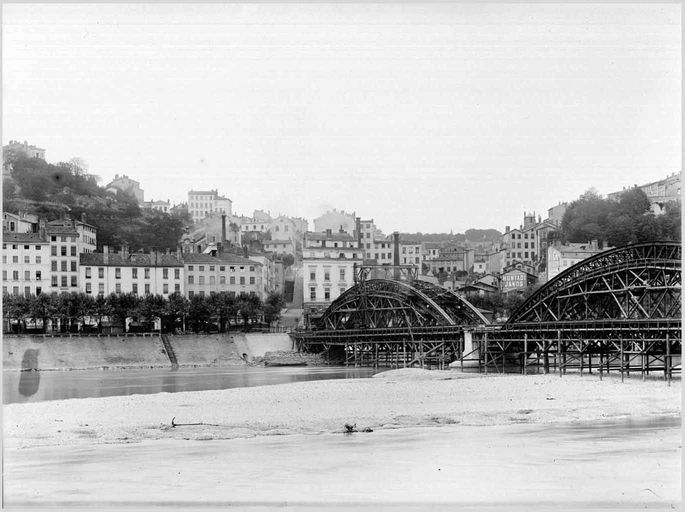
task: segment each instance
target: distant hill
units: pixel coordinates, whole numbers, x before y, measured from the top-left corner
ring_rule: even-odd
[[[467,240],[471,242],[494,242],[502,235],[497,229],[468,229],[465,234],[457,233],[458,234],[440,233],[400,233],[400,240],[412,240],[420,242],[455,243],[462,243]]]
[[[125,193],[108,191],[98,185],[98,177],[85,172],[77,158],[67,163],[52,164],[37,158],[30,158],[17,153],[4,155],[4,166],[10,169],[10,176],[3,179],[3,210],[14,213],[24,211],[44,217],[49,221],[67,215],[79,221],[84,213],[87,223],[97,227],[98,246],[106,245],[115,246],[126,244],[133,250],[146,249],[175,249],[188,219],[153,210],[141,209],[133,196]]]

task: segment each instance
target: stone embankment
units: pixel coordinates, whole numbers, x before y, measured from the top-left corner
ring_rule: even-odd
[[[168,368],[172,366],[159,334],[137,334],[133,335],[103,336],[92,335],[86,336],[72,335],[54,336],[32,335],[3,337],[3,366],[5,370],[64,370],[81,369]],[[180,366],[228,366],[241,365],[251,362],[260,363],[267,352],[290,351],[293,346],[291,338],[286,333],[229,333],[208,335],[181,335],[167,336]]]

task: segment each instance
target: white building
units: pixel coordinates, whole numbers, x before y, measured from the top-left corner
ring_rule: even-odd
[[[26,140],[22,143],[18,141],[14,140],[10,140],[8,144],[3,147],[3,153],[5,154],[13,152],[23,154],[30,158],[37,158],[45,160],[45,156],[46,150],[42,148],[37,147],[33,145],[29,145]]]
[[[171,205],[170,201],[165,201],[157,200],[159,201],[152,200],[144,202],[141,206],[143,208],[152,210],[156,211],[160,211],[164,213],[170,213]]]
[[[113,192],[120,191],[133,195],[140,205],[144,202],[144,192],[140,187],[140,183],[137,181],[130,178],[126,175],[121,175],[115,174],[115,179],[106,186],[106,189]]]
[[[125,250],[119,253],[110,253],[109,248],[105,246],[102,253],[85,253],[80,255],[80,291],[93,296],[106,296],[112,293],[118,294],[131,293],[141,296],[146,295],[162,295],[166,297],[174,293],[184,294],[184,270],[183,263],[177,254],[147,253],[129,253]]]
[[[31,296],[51,291],[51,272],[50,245],[42,233],[27,233],[3,232],[2,266],[3,294]]]
[[[342,232],[334,233],[330,230],[322,233],[315,233],[309,232],[305,234],[303,250],[304,308],[325,308],[354,284],[354,265],[363,263],[363,250],[359,248],[357,240],[347,233]]]
[[[197,222],[214,213],[232,215],[232,201],[228,198],[219,195],[217,189],[205,191],[196,191],[192,190],[188,192],[188,210],[190,217],[193,222]]]
[[[399,240],[400,258],[400,265],[416,265],[420,272],[423,262],[422,245],[420,242],[408,240]]]
[[[262,266],[260,262],[225,253],[215,253],[213,254],[183,254],[183,262],[186,278],[185,288],[187,297],[191,298],[196,295],[201,296],[206,296],[225,291],[235,297],[243,293],[259,296],[262,300],[265,296],[263,280]]]
[[[356,218],[354,213],[347,213],[343,210],[340,211],[333,209],[314,219],[314,231],[317,233],[321,233],[330,230],[334,233],[340,232],[341,230],[349,235],[356,236]]]
[[[611,249],[611,247],[599,248],[596,240],[586,243],[572,243],[565,245],[558,243],[551,245],[547,248],[547,281],[552,279],[563,271],[580,262],[598,253]]]

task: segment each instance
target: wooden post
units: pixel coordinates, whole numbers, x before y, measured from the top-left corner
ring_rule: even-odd
[[[462,373],[463,373],[464,366],[463,368],[463,362],[465,346],[465,331],[462,331],[462,334],[459,340],[459,344],[460,350],[459,349],[460,357],[460,365]]]
[[[484,372],[487,376],[488,360],[487,362],[488,352],[488,334],[486,331],[484,334]]]
[[[671,360],[670,349],[670,339],[668,331],[666,334],[666,351],[665,368],[667,381],[669,388],[671,385],[671,363],[670,358]]]
[[[527,375],[527,365],[528,345],[528,334],[524,332],[524,344],[523,365],[523,375]]]
[[[560,379],[562,376],[562,371],[561,350],[561,343],[560,330],[557,330],[557,356],[559,373]]]
[[[621,382],[624,382],[624,354],[623,339],[621,335],[620,340],[620,364],[621,378]]]
[[[544,373],[547,374],[549,373],[549,343],[546,339],[543,344],[544,356]]]

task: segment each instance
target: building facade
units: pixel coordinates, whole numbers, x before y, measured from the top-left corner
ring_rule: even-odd
[[[262,263],[230,254],[216,254],[183,254],[183,262],[186,279],[186,294],[189,299],[196,295],[201,296],[208,296],[221,292],[226,292],[235,297],[243,293],[250,295],[256,295],[264,299],[264,288],[262,280]]]
[[[184,268],[183,263],[178,254],[165,254],[157,252],[149,253],[130,253],[124,248],[120,253],[110,252],[109,247],[105,246],[102,253],[85,253],[80,255],[80,291],[92,296],[106,296],[112,293],[116,294],[131,293],[138,296],[153,295],[161,295],[166,297],[174,293],[184,294]]]
[[[343,210],[339,210],[333,209],[314,219],[314,232],[321,233],[330,230],[334,233],[342,231],[352,236],[356,236],[356,217],[354,213],[347,213]]]
[[[3,154],[13,153],[11,152],[22,154],[30,158],[37,158],[45,160],[46,150],[33,145],[29,145],[26,140],[22,143],[18,141],[14,140],[10,140],[8,144],[3,147]]]
[[[16,296],[22,295],[28,297],[32,295],[39,295],[44,292],[51,293],[51,269],[50,246],[43,233],[33,233],[3,232],[2,269],[2,287],[3,294],[10,294]]]
[[[330,229],[322,233],[306,233],[304,239],[303,253],[304,309],[311,308],[321,309],[326,307],[354,284],[354,266],[363,262],[363,252],[358,246],[358,242],[352,235],[345,232],[334,232]]]
[[[115,174],[115,179],[106,186],[107,190],[124,192],[133,195],[140,205],[144,202],[144,192],[140,187],[140,183],[137,181],[130,178],[126,175],[121,175]]]
[[[597,240],[586,243],[574,243],[563,245],[557,242],[547,248],[547,269],[546,276],[548,281],[552,279],[565,270],[589,257],[604,251],[611,249],[610,247],[600,248]]]
[[[196,191],[192,190],[188,192],[188,211],[192,221],[197,222],[212,214],[221,214],[232,215],[232,202],[229,198],[219,195],[217,189],[205,191]]]

